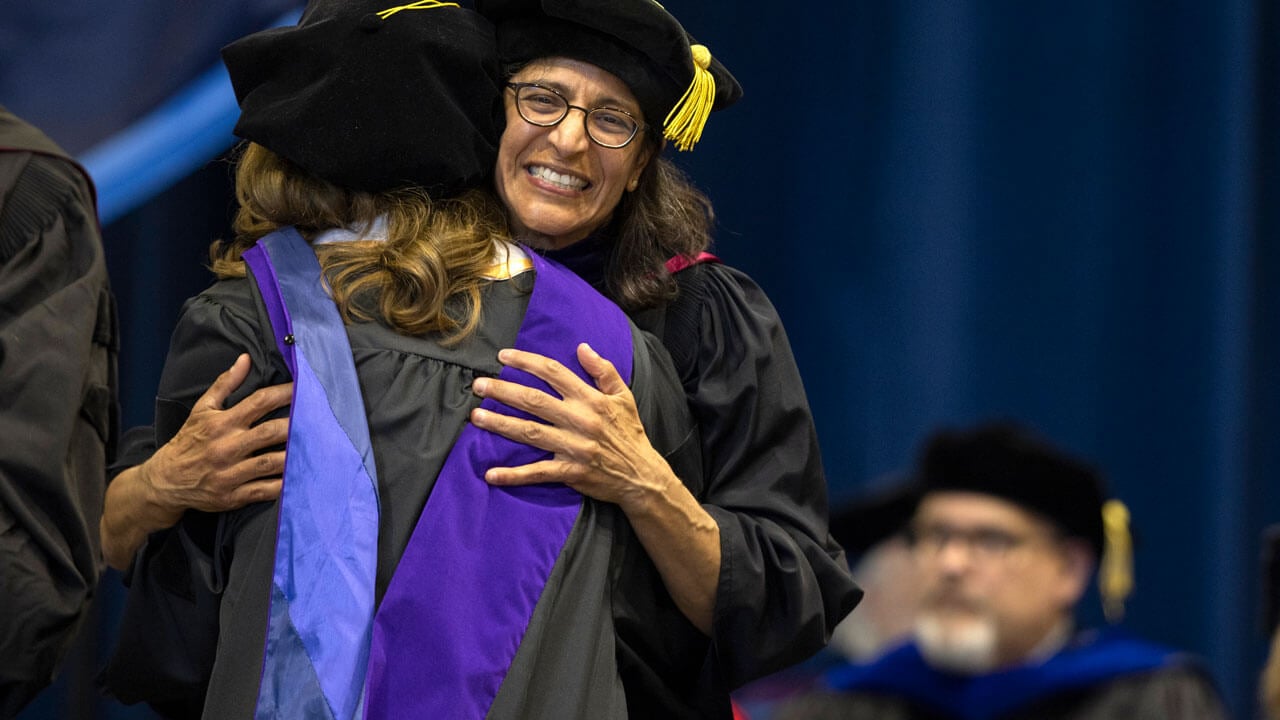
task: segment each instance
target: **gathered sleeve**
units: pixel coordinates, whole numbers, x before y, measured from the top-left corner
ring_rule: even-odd
[[[807,658],[824,646],[836,624],[855,606],[862,594],[851,579],[843,552],[829,535],[826,486],[814,424],[800,376],[779,316],[762,290],[745,274],[717,263],[706,263],[677,274],[682,294],[669,308],[663,330],[701,436],[704,485],[694,493],[720,528],[722,558],[712,630],[713,661],[723,682],[733,688]]]

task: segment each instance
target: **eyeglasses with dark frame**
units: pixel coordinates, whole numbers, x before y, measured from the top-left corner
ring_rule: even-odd
[[[984,561],[995,561],[1002,560],[1018,549],[1035,541],[1038,536],[1018,534],[1004,529],[989,527],[966,529],[940,524],[910,525],[906,530],[907,539],[915,550],[931,557],[939,555],[952,542],[960,542],[973,558]],[[1055,533],[1043,538],[1051,542],[1061,541],[1061,537]]]
[[[515,92],[517,110],[522,119],[530,124],[541,127],[553,127],[563,121],[571,109],[580,110],[583,114],[584,127],[589,138],[602,147],[617,149],[627,146],[646,125],[629,112],[616,108],[606,107],[586,108],[570,104],[562,94],[554,89],[533,83],[507,82],[507,86]]]

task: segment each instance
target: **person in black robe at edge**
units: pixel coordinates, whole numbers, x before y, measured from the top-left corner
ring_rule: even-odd
[[[847,664],[827,672],[818,688],[787,701],[774,713],[775,720],[1096,720],[1210,720],[1227,717],[1219,693],[1199,659],[1139,639],[1114,626],[1099,631],[1074,628],[1073,612],[1097,567],[1099,587],[1109,619],[1118,620],[1132,582],[1127,510],[1117,500],[1106,500],[1101,476],[1094,468],[1066,454],[1024,426],[1010,422],[994,422],[963,429],[940,429],[925,442],[911,480],[920,499],[907,528],[923,589],[912,638],[869,662]]]
[[[668,506],[648,505],[591,479],[569,479],[565,488],[492,488],[442,479],[455,460],[472,461],[451,448],[494,435],[467,424],[481,400],[474,383],[503,373],[498,350],[513,346],[531,321],[543,282],[560,282],[589,301],[574,301],[570,323],[614,312],[633,350],[630,390],[613,364],[561,329],[555,341],[601,388],[581,382],[559,362],[551,382],[561,396],[611,414],[610,432],[628,439],[647,430],[653,444],[630,460],[669,465],[695,491],[702,487],[696,435],[678,378],[657,339],[636,329],[615,306],[567,271],[556,269],[506,239],[505,212],[485,185],[496,158],[503,99],[490,21],[448,2],[391,7],[373,1],[312,0],[298,25],[249,35],[222,52],[242,108],[235,132],[250,143],[238,161],[236,238],[212,247],[213,268],[221,279],[185,305],[165,364],[156,404],[156,436],[164,448],[189,429],[191,413],[218,393],[234,401],[269,388],[289,393],[289,346],[336,369],[350,359],[376,471],[376,576],[370,577],[378,605],[371,631],[393,649],[405,635],[431,641],[460,628],[486,639],[524,588],[526,565],[461,587],[455,574],[423,578],[423,563],[400,562],[407,552],[433,562],[476,550],[456,545],[414,544],[435,532],[507,531],[490,526],[501,497],[563,497],[565,491],[582,507],[529,613],[500,686],[485,700],[486,717],[626,718],[631,700],[629,681],[666,683],[670,669],[686,661],[678,633],[697,634],[679,608],[689,593],[675,582],[663,587],[661,574],[694,574],[686,547],[667,527],[699,509],[690,488],[668,488]],[[301,573],[311,547],[280,541],[294,525],[333,516],[364,523],[342,497],[324,498],[301,516],[289,508],[310,485],[358,471],[324,464],[287,466],[284,480],[258,480],[259,490],[279,502],[235,503],[231,510],[170,491],[185,508],[149,536],[134,555],[119,640],[102,677],[104,687],[123,702],[146,701],[165,715],[178,717],[348,716],[353,703],[375,717],[425,716],[394,708],[426,693],[443,703],[477,686],[490,685],[431,655],[415,656],[412,663],[368,651],[369,682],[360,671],[365,645],[342,638],[319,613],[320,650],[291,664],[289,625],[277,625],[277,609],[287,608],[290,623],[304,623],[306,603],[324,601],[349,589],[337,582],[312,592],[279,568]],[[339,309],[342,337],[298,330],[283,337],[268,298],[272,274],[256,267],[246,276],[259,237],[270,254],[283,238],[302,242],[317,273],[304,298]],[[413,608],[419,594],[400,591],[405,582],[480,593],[474,603],[500,611],[473,623],[429,622],[416,610],[379,625],[390,600]],[[490,505],[463,508],[463,518],[442,515],[437,500],[464,485],[489,491]],[[295,461],[325,413],[293,416],[287,455]],[[498,563],[524,549],[517,542],[478,558]],[[262,436],[278,441],[283,425],[263,423]],[[281,289],[298,283],[277,260]],[[114,503],[129,507],[130,496],[108,494],[106,518]],[[348,674],[320,667],[336,653]],[[319,687],[324,699],[309,695],[304,710],[290,689],[312,694]],[[624,659],[614,646],[650,644]],[[374,669],[409,685],[379,684]],[[314,385],[304,373],[295,377],[293,390]],[[327,562],[347,562],[340,547]],[[306,344],[335,337],[330,348]]]
[[[0,717],[12,717],[52,680],[88,610],[102,568],[98,528],[106,482],[106,463],[114,452],[118,424],[116,362],[118,339],[114,300],[109,286],[91,179],[77,163],[42,132],[0,106],[0,437],[0,605]]]
[[[635,716],[726,716],[729,690],[813,655],[860,597],[840,550],[827,531],[826,487],[812,418],[782,324],[767,297],[749,277],[719,262],[695,262],[710,245],[711,205],[662,154],[665,124],[677,145],[691,147],[709,111],[733,104],[742,92],[733,77],[660,6],[647,0],[617,0],[585,6],[548,2],[479,2],[476,9],[494,19],[510,83],[503,93],[507,119],[494,180],[518,240],[572,268],[656,334],[671,353],[696,421],[702,452],[702,482],[692,481],[660,460],[643,433],[619,434],[610,418],[617,409],[519,391],[501,382],[477,383],[476,391],[538,414],[550,427],[474,414],[473,423],[554,451],[555,460],[523,468],[494,468],[486,478],[495,485],[560,480],[596,497],[630,497],[639,512],[676,518],[662,530],[681,551],[682,566],[673,572],[637,562],[627,574],[658,589],[648,600],[672,617],[659,630],[629,620],[619,638],[618,663],[628,670],[628,701]],[[196,402],[196,412],[172,441],[155,452],[145,430],[130,436],[122,472],[110,487],[103,542],[111,562],[125,565],[148,532],[165,527],[195,502],[233,508],[254,493],[271,494],[283,457],[277,453],[254,454],[282,438],[284,426],[252,425],[262,410],[288,400],[255,392],[248,410],[222,409],[229,386],[257,371],[236,365],[220,385]],[[503,361],[562,383],[578,396],[591,389],[533,356],[515,352]],[[618,124],[635,135],[623,141],[608,138]],[[681,600],[674,614],[664,587]],[[686,483],[698,503],[684,504]]]

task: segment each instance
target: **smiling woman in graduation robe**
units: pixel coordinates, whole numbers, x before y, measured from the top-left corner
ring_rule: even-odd
[[[168,442],[221,371],[246,352],[251,361],[238,395],[292,380],[292,413],[281,499],[217,513],[190,510],[173,526],[152,535],[135,557],[121,636],[104,678],[108,690],[125,702],[147,701],[166,715],[209,717],[626,717],[627,669],[618,667],[614,649],[621,628],[669,624],[649,575],[620,570],[645,567],[645,552],[617,504],[592,500],[564,485],[494,488],[481,479],[490,465],[538,462],[550,454],[467,425],[467,416],[482,402],[471,390],[478,378],[499,377],[546,391],[552,388],[498,363],[499,348],[516,348],[547,355],[581,381],[620,377],[608,391],[638,409],[619,426],[649,427],[656,449],[694,483],[698,477],[697,445],[684,398],[667,356],[618,309],[568,270],[508,242],[502,206],[481,186],[494,162],[499,88],[491,27],[482,17],[451,4],[423,3],[385,10],[372,4],[314,0],[297,26],[254,34],[223,52],[243,111],[236,133],[250,142],[237,167],[237,237],[212,249],[219,281],[186,304],[175,332],[157,396],[156,438]],[[495,401],[482,401],[490,413],[513,412]]]

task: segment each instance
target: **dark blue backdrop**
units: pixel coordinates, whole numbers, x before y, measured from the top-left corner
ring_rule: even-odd
[[[1253,715],[1254,680],[1266,646],[1258,626],[1259,531],[1280,518],[1280,379],[1280,7],[1272,0],[1146,1],[1051,4],[962,0],[944,3],[773,3],[756,0],[667,0],[666,5],[737,74],[747,92],[740,106],[714,117],[701,145],[679,160],[716,202],[720,218],[717,252],[761,281],[786,321],[816,414],[834,500],[907,463],[921,435],[937,425],[1000,415],[1022,418],[1105,468],[1115,493],[1130,503],[1140,537],[1137,588],[1126,623],[1139,633],[1204,654],[1239,716]],[[87,31],[119,10],[81,1],[21,12],[22,21],[80,49],[66,58],[37,43],[16,45],[11,0],[0,0],[0,62],[0,100],[79,152],[120,128],[115,96],[139,113],[216,60],[216,45],[277,16],[290,2],[206,4],[124,3],[132,20],[101,34]],[[144,422],[179,301],[204,286],[204,246],[225,230],[229,207],[226,163],[214,163],[106,229],[125,333],[122,363],[127,419]],[[79,693],[96,653],[88,642],[63,679],[27,717],[137,716]],[[117,593],[108,591],[93,634],[109,640]]]

